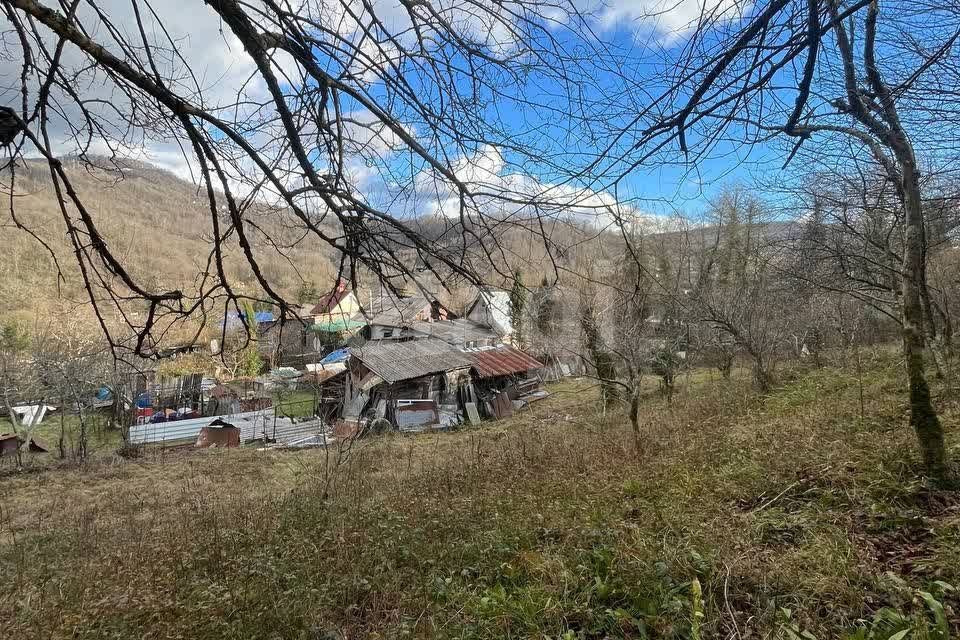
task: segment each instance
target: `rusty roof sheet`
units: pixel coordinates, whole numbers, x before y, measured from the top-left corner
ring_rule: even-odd
[[[473,359],[473,368],[480,378],[488,378],[523,373],[544,367],[543,364],[528,354],[509,346],[504,345],[491,349],[476,350],[467,352]]]
[[[320,298],[319,302],[310,309],[309,315],[317,315],[331,313],[351,292],[347,287],[346,281],[340,280],[331,291]]]
[[[435,373],[470,367],[474,362],[471,356],[435,338],[426,338],[407,341],[381,341],[369,342],[361,347],[351,349],[351,354],[368,368],[389,383],[416,378]]]

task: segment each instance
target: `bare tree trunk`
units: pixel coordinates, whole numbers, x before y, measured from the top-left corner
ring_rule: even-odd
[[[768,366],[764,361],[763,353],[759,350],[754,348],[749,344],[745,344],[748,353],[754,361],[752,369],[755,385],[760,393],[767,393],[771,387],[771,376],[768,370]]]
[[[926,252],[924,248],[921,261],[920,288],[920,296],[924,319],[924,325],[927,345],[930,351],[935,369],[937,379],[943,379],[947,365],[941,340],[933,310],[928,286],[926,280]]]
[[[720,364],[719,362],[718,367],[723,379],[728,380],[730,379],[733,367],[733,361],[734,359],[733,354],[729,354],[725,352],[720,354]]]
[[[13,433],[18,438],[15,457],[18,471],[22,469],[23,456],[22,452],[22,448],[19,441],[20,431],[18,423],[18,417],[14,410],[8,394],[7,390],[3,388],[3,393],[4,407],[8,414]]]
[[[60,425],[58,443],[58,451],[59,459],[63,461],[66,457],[65,444],[65,411],[60,411],[59,419]]]
[[[924,227],[918,174],[913,154],[908,151],[901,154],[904,205],[905,209],[905,238],[902,281],[903,328],[902,335],[910,395],[911,424],[917,436],[927,473],[937,481],[945,481],[947,474],[946,453],[943,430],[932,403],[924,368],[924,315],[921,292],[923,271],[923,255]]]
[[[78,456],[81,461],[86,460],[87,454],[87,427],[83,412],[78,403],[78,413],[80,425],[78,445]]]
[[[642,449],[641,435],[639,421],[640,397],[640,382],[638,381],[633,386],[631,393],[630,409],[629,413],[634,440],[634,445],[635,451],[638,457],[640,456]]]
[[[862,362],[859,346],[860,345],[854,342],[854,347],[856,359],[856,366],[858,381],[859,396],[860,418],[861,426],[865,419],[865,402],[863,381]]]
[[[770,377],[763,364],[762,359],[757,357],[753,367],[753,373],[754,379],[757,389],[760,393],[765,393],[769,392],[771,384]]]

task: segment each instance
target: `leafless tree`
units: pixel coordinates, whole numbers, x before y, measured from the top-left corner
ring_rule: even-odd
[[[38,385],[31,369],[27,366],[29,349],[29,336],[21,326],[11,323],[0,326],[0,406],[8,418],[13,433],[20,441],[16,453],[16,463],[19,470],[23,465],[23,449],[29,446],[33,424],[22,422],[13,408],[24,399],[34,400]]]
[[[636,228],[620,237],[625,254],[611,265],[610,272],[601,276],[590,269],[584,271],[587,277],[580,291],[580,324],[583,335],[583,356],[601,386],[601,399],[605,405],[618,400],[627,406],[636,451],[639,455],[643,449],[643,434],[640,416],[644,379],[648,374],[660,377],[667,400],[672,402],[675,378],[685,359],[680,354],[686,350],[686,324],[669,261],[663,247],[656,247]]]
[[[949,475],[942,428],[932,403],[924,367],[925,321],[922,292],[925,285],[925,222],[921,184],[921,160],[948,164],[956,159],[956,136],[944,135],[946,127],[953,129],[960,110],[954,88],[958,66],[956,44],[960,34],[960,5],[954,2],[855,0],[771,0],[759,3],[735,1],[704,10],[694,30],[663,70],[659,79],[667,88],[638,111],[602,157],[609,173],[627,176],[634,168],[654,161],[675,162],[678,150],[686,163],[695,163],[728,144],[749,145],[775,139],[792,142],[785,154],[787,164],[802,149],[815,149],[822,156],[838,146],[854,147],[881,167],[903,210],[904,242],[899,272],[903,343],[910,394],[911,424],[917,435],[927,473],[937,480]]]
[[[19,102],[0,113],[0,140],[10,152],[4,166],[11,222],[47,250],[58,269],[75,262],[100,325],[115,348],[125,347],[138,355],[155,356],[165,337],[186,327],[199,336],[203,323],[192,322],[214,310],[240,312],[244,299],[279,306],[281,320],[296,315],[295,292],[280,291],[264,265],[264,255],[284,254],[306,242],[328,251],[340,271],[357,286],[358,273],[371,273],[388,287],[413,274],[417,262],[444,283],[453,278],[476,283],[485,269],[502,270],[510,262],[495,238],[512,227],[545,237],[549,222],[564,217],[571,207],[591,208],[566,173],[567,164],[544,132],[563,123],[578,127],[580,91],[565,91],[566,101],[543,87],[587,87],[594,79],[579,63],[603,53],[585,38],[568,38],[588,28],[567,0],[360,3],[349,0],[209,0],[197,6],[198,19],[216,19],[244,77],[208,79],[179,36],[167,30],[159,7],[146,0],[119,3],[67,0],[50,6],[37,0],[4,1],[4,57],[20,65],[16,84],[3,88]],[[209,208],[209,253],[201,260],[193,281],[176,288],[137,275],[98,224],[98,211],[74,189],[63,160],[123,178],[125,155],[156,143],[179,149]],[[17,159],[35,154],[46,160],[72,255],[60,255],[17,209]],[[257,287],[245,291],[224,266],[225,255],[239,252]],[[416,216],[433,208],[442,224],[427,234]],[[501,115],[534,104],[539,122]],[[536,179],[524,170],[534,160],[539,168]],[[375,189],[360,185],[375,174]]]
[[[760,391],[766,392],[771,388],[775,358],[790,333],[789,309],[800,308],[795,299],[796,294],[778,274],[776,266],[783,258],[777,237],[778,228],[770,223],[762,202],[741,188],[732,188],[723,192],[713,204],[700,230],[702,245],[698,262],[696,283],[689,295],[690,312],[693,318],[713,329],[713,339],[722,356],[739,350],[751,360],[755,384]],[[728,369],[730,361],[720,357]]]
[[[789,198],[787,206],[807,213],[785,250],[796,256],[782,275],[797,282],[800,287],[812,286],[825,291],[852,296],[899,325],[901,318],[899,300],[904,237],[903,209],[895,188],[873,162],[863,168],[856,158],[851,158],[842,169],[814,172],[786,189]],[[925,228],[924,257],[925,273],[921,296],[927,342],[939,375],[949,366],[947,355],[952,348],[952,323],[948,312],[950,287],[941,269],[936,279],[930,276],[931,266],[948,263],[958,222],[954,181],[928,175],[923,179]]]
[[[91,405],[97,391],[109,382],[114,372],[113,362],[108,349],[99,336],[85,335],[71,327],[61,327],[58,319],[51,321],[37,321],[31,334],[29,352],[30,366],[39,382],[44,397],[56,402],[61,426],[58,447],[61,459],[69,455],[83,461],[87,456],[92,427],[102,423]],[[76,423],[75,433],[66,433],[67,418]],[[67,450],[68,438],[74,442],[71,450]]]

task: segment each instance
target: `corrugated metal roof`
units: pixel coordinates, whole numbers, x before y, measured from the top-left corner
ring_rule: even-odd
[[[389,383],[416,378],[435,373],[470,367],[473,363],[473,357],[433,337],[408,341],[386,341],[368,342],[364,346],[351,349],[351,355]]]
[[[501,346],[495,348],[467,352],[473,359],[473,368],[480,378],[486,378],[523,373],[544,367],[544,365],[530,355],[509,346]]]
[[[499,335],[489,326],[467,319],[456,319],[431,322],[415,322],[412,328],[419,334],[434,337],[456,346],[465,346],[468,342],[487,341],[499,342]]]
[[[401,327],[410,325],[418,320],[418,316],[430,313],[431,302],[422,294],[418,293],[408,296],[398,298],[385,292],[382,296],[363,309],[364,313],[369,319],[369,325],[394,326]]]
[[[129,431],[129,441],[133,444],[147,444],[189,439],[196,439],[201,429],[217,418],[232,423],[237,422],[243,432],[242,423],[260,421],[273,418],[273,409],[262,411],[245,412],[229,415],[214,416],[168,422],[143,424],[130,426]]]

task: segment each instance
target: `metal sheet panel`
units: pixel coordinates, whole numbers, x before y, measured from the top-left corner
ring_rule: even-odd
[[[455,346],[462,347],[472,342],[476,342],[488,344],[495,344],[500,342],[498,334],[486,325],[466,319],[456,319],[431,322],[418,322],[413,325],[413,329],[419,334],[424,336],[433,337]],[[475,346],[484,346],[484,344],[479,344]]]
[[[370,342],[360,348],[353,348],[352,355],[357,359],[389,383],[412,379],[432,374],[470,367],[474,360],[469,355],[435,338],[425,338],[410,341],[398,342],[394,341]]]
[[[298,443],[302,445],[306,441],[324,443],[330,434],[327,426],[320,419],[301,422],[294,422],[289,419],[282,418],[276,420],[276,424],[269,422],[263,426],[262,431],[257,437],[274,442],[279,445],[290,446]]]
[[[489,378],[522,373],[542,368],[543,364],[531,356],[512,347],[502,346],[491,349],[478,350],[466,352],[473,358],[473,368],[479,378]]]
[[[169,422],[151,423],[131,426],[129,430],[129,439],[132,444],[145,444],[169,442],[180,440],[196,440],[202,428],[218,418],[241,428],[241,438],[243,434],[243,427],[240,423],[249,422],[258,419],[262,420],[269,416],[272,420],[273,410],[248,412],[231,415],[206,417]]]
[[[505,391],[497,394],[493,397],[492,404],[493,415],[498,419],[507,418],[513,416],[513,406],[508,393]]]
[[[397,327],[409,326],[421,318],[430,314],[431,310],[431,303],[423,294],[419,293],[399,298],[387,292],[383,292],[379,298],[373,301],[364,309],[364,313],[369,319],[369,324],[382,326]]]
[[[437,405],[433,400],[398,400],[395,412],[397,427],[400,431],[419,431],[429,426],[440,423]]]

